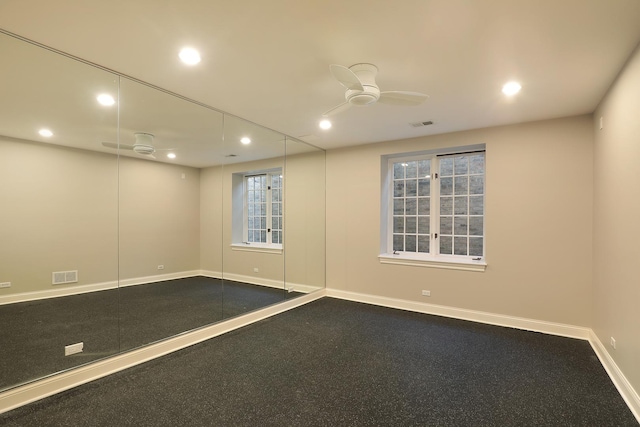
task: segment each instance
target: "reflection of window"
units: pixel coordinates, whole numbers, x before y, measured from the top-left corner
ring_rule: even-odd
[[[383,232],[386,232],[386,247],[381,251],[398,256],[408,256],[414,259],[434,260],[448,258],[476,260],[484,258],[484,193],[485,155],[483,151],[449,154],[428,154],[389,158],[388,163],[387,191],[388,211],[386,216],[387,224],[383,224]]]
[[[282,244],[282,179],[281,170],[273,172],[257,174],[245,174],[244,179],[244,193],[245,197],[244,210],[244,241],[249,243]]]

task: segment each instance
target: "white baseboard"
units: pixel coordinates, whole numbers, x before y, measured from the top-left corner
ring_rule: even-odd
[[[143,277],[110,281],[93,284],[63,287],[57,287],[52,289],[12,294],[0,296],[0,305],[61,297],[87,293],[113,289],[119,287],[133,286],[152,283],[169,280],[191,277],[200,275],[200,270],[193,270],[191,271],[186,271]]]
[[[640,423],[640,396],[627,379],[596,334],[590,329],[590,334],[589,341],[596,354],[607,373],[639,423]]]
[[[557,323],[497,314],[485,312],[411,301],[345,291],[334,289],[327,289],[327,296],[337,298],[410,311],[436,315],[494,325],[508,327],[585,340],[589,339],[590,328]]]
[[[173,337],[166,340],[108,358],[71,370],[0,393],[0,414],[21,406],[111,374],[190,346],[231,331],[308,303],[324,296],[325,290],[320,291],[301,296],[224,321]]]
[[[286,288],[287,290],[304,293],[308,293],[316,291],[322,288],[297,283],[287,282],[283,285],[283,281],[232,273],[222,273],[214,271],[204,270],[200,270],[200,275],[207,277],[218,278],[218,279],[223,278],[228,280],[257,285],[273,288],[280,289]]]

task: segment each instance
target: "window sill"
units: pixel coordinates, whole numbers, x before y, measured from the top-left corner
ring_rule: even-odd
[[[257,252],[263,253],[282,254],[282,245],[278,244],[251,243],[232,243],[231,246],[232,250],[236,251]]]
[[[475,261],[468,259],[459,259],[452,257],[441,256],[437,257],[429,257],[413,255],[403,254],[394,255],[389,253],[379,255],[380,264],[389,264],[413,266],[471,271],[484,272],[487,265],[484,260]]]

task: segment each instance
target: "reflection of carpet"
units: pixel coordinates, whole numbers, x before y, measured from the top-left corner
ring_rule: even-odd
[[[1,415],[0,424],[11,426],[303,426],[633,426],[637,423],[586,341],[324,298],[173,353]]]
[[[204,277],[192,277],[98,292],[0,306],[0,389],[89,362],[168,337],[281,301],[292,294],[286,294],[285,290]],[[84,341],[84,352],[64,357],[64,346]]]

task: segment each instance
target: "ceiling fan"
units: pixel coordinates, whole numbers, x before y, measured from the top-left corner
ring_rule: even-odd
[[[348,67],[334,64],[330,65],[330,71],[334,78],[346,88],[345,98],[345,102],[323,113],[323,116],[330,116],[346,110],[352,106],[360,106],[369,105],[379,102],[392,105],[409,106],[417,106],[427,99],[428,95],[417,92],[401,91],[385,91],[381,92],[375,81],[375,77],[379,69],[375,65],[367,63],[359,63]]]
[[[172,148],[166,149],[157,149],[153,146],[154,134],[139,132],[134,134],[135,138],[135,143],[132,145],[111,143],[109,142],[102,142],[102,145],[106,147],[115,149],[132,150],[137,154],[142,155],[156,159],[154,155],[155,151],[169,151],[173,150]]]

